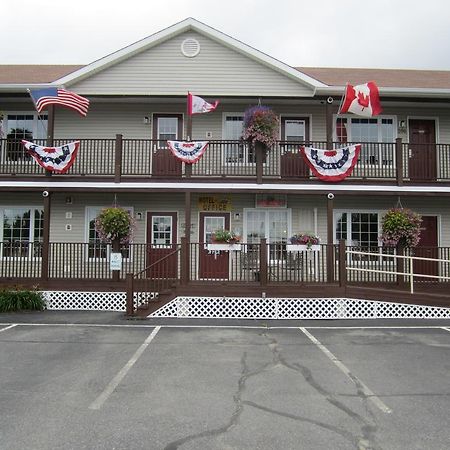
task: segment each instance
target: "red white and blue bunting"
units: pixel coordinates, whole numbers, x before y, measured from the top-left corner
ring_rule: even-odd
[[[80,143],[79,141],[72,142],[59,147],[48,147],[40,146],[26,140],[22,140],[22,143],[25,147],[30,155],[35,159],[38,164],[47,170],[57,173],[64,173],[71,167],[75,160]]]
[[[300,149],[308,165],[315,176],[324,181],[331,182],[336,182],[345,179],[352,171],[358,159],[361,148],[361,144],[357,144],[333,150],[316,149],[311,147],[301,147]]]
[[[186,141],[174,141],[168,140],[167,142],[170,149],[174,156],[187,164],[193,164],[197,162],[203,155],[210,141],[184,142]]]

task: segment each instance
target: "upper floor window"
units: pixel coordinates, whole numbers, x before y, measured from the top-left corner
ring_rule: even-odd
[[[159,114],[155,113],[153,116],[153,133],[152,135],[153,139],[158,141],[157,147],[161,149],[167,147],[166,140],[177,140],[182,138],[183,130],[183,116],[180,114]]]
[[[229,141],[235,141],[233,142],[227,142],[224,148],[224,162],[227,164],[232,164],[236,163],[240,164],[255,163],[256,159],[253,147],[244,142],[241,141],[243,130],[244,115],[240,113],[228,114],[224,117],[223,139]]]
[[[3,132],[6,143],[5,151],[2,153],[2,157],[10,161],[29,160],[30,157],[21,143],[22,138],[29,141],[44,140],[47,135],[47,115],[32,113],[22,113],[10,113],[6,114],[3,125],[4,130]]]
[[[362,143],[360,158],[360,163],[371,165],[393,165],[394,157],[394,143],[396,136],[396,130],[394,118],[386,117],[366,118],[344,117],[340,117],[336,119],[336,140],[340,143],[344,144],[349,143]]]

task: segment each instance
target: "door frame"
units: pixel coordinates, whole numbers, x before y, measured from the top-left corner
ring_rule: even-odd
[[[301,120],[305,119],[308,121],[305,125],[305,141],[308,141],[312,135],[312,114],[305,114],[287,113],[283,113],[279,115],[280,119],[279,138],[279,139],[283,141],[282,137],[283,133],[282,132],[282,128],[283,118],[292,119],[297,119]],[[284,131],[284,126],[283,129]]]
[[[178,135],[177,139],[181,141],[184,137],[184,124],[185,122],[184,117],[184,113],[176,112],[172,113],[164,112],[151,112],[151,139],[157,140],[157,121],[158,117],[176,117],[180,119],[178,125]]]
[[[225,220],[224,225],[226,230],[228,221],[228,229],[232,228],[231,227],[231,211],[198,211],[198,217],[197,215],[198,225],[198,235],[199,255],[196,268],[197,272],[198,279],[207,279],[205,278],[201,278],[200,264],[201,254],[202,251],[206,251],[204,239],[204,219],[203,222],[203,230],[201,224],[201,217],[207,215],[214,217],[225,216]],[[228,264],[227,266],[228,278],[230,273],[230,260],[228,252],[223,252],[228,255]]]
[[[441,241],[442,225],[441,214],[432,214],[422,213],[419,215],[429,217],[435,217],[436,219],[436,231],[437,247],[439,247]],[[441,263],[437,261],[437,271],[436,275],[440,276],[442,272],[441,269]],[[427,279],[431,282],[439,282],[439,279],[435,279],[431,278],[432,279]],[[439,252],[437,252],[437,257],[439,257]],[[415,247],[420,249],[420,246]],[[416,275],[414,278],[416,282]],[[427,261],[423,261],[421,262],[425,262]]]
[[[435,116],[420,116],[408,115],[406,120],[407,126],[406,133],[408,144],[410,143],[410,120],[415,120],[434,121],[434,135],[435,145],[439,144],[439,117]],[[440,168],[440,161],[437,148],[436,146],[435,164],[436,162],[436,177],[439,178]]]

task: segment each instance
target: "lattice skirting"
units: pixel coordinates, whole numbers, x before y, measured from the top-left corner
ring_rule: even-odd
[[[282,298],[257,298],[191,297],[178,297],[154,312],[149,317],[206,318],[261,319],[360,319],[397,318],[450,319],[450,308],[384,302],[341,298],[314,298],[304,299]]]
[[[44,291],[43,293],[46,303],[47,309],[52,310],[80,310],[113,311],[121,312],[126,310],[126,292],[97,292],[75,291]],[[153,299],[156,294],[148,292],[143,293],[135,292],[135,307],[142,304],[144,301]]]

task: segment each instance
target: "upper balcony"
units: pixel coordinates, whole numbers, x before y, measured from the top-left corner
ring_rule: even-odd
[[[254,148],[240,141],[220,140],[211,140],[203,157],[195,164],[191,166],[182,163],[174,157],[163,141],[140,139],[123,139],[120,134],[114,139],[80,139],[80,148],[75,162],[66,174],[51,177],[55,180],[79,178],[102,181],[141,181],[150,177],[153,181],[193,179],[204,182],[218,180],[223,182],[240,180],[262,183],[273,183],[311,180],[319,182],[310,171],[298,149],[303,145],[325,149],[331,147],[325,142],[306,142],[280,141],[258,159]],[[359,160],[352,173],[343,183],[368,183],[401,185],[406,184],[450,184],[450,144],[407,144],[398,139],[393,143],[363,142]],[[33,161],[18,140],[10,141],[3,139],[0,143],[0,176],[1,180],[22,179],[35,179],[45,175],[45,170]],[[55,139],[54,145],[59,146],[77,139]],[[342,147],[342,143],[333,143],[333,148]],[[34,140],[38,145],[45,145],[44,141]]]

